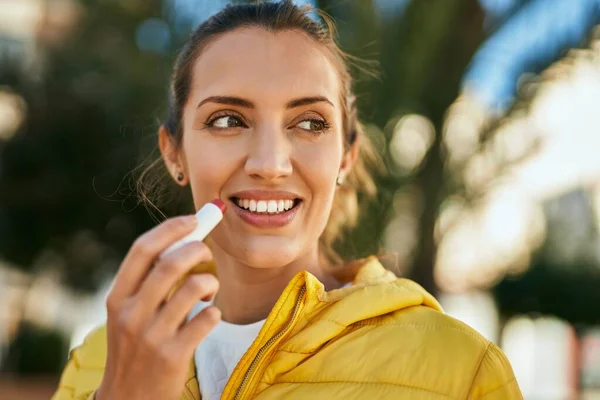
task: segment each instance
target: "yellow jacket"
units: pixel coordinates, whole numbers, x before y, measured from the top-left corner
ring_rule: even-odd
[[[298,273],[284,291],[268,317],[257,338],[235,368],[223,392],[223,399],[384,399],[442,400],[459,399],[505,400],[522,398],[511,367],[502,351],[468,326],[444,314],[436,300],[416,283],[406,279],[398,279],[374,258],[369,258],[357,273],[353,286],[328,292],[314,276],[306,272]],[[106,355],[106,328],[102,327],[90,333],[82,345],[72,352],[53,400],[91,399],[102,378]],[[186,384],[180,400],[201,400],[192,359]]]

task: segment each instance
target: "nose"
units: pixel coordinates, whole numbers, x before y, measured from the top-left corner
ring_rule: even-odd
[[[285,132],[279,129],[273,127],[269,128],[265,127],[254,131],[249,145],[248,156],[245,165],[245,170],[247,174],[253,178],[268,181],[277,180],[291,175],[293,170],[292,163],[290,158],[292,146]]]

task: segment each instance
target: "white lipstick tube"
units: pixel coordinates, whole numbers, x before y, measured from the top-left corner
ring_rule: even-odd
[[[191,242],[196,241],[203,241],[222,219],[225,211],[226,211],[226,204],[219,199],[216,199],[204,205],[195,215],[197,222],[195,229],[190,233],[174,243],[161,253],[159,259]]]

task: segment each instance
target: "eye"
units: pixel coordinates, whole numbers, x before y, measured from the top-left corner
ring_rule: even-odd
[[[210,127],[221,129],[240,127],[244,127],[245,125],[239,117],[228,115],[219,116],[210,120],[206,125]]]
[[[298,123],[296,126],[302,129],[309,131],[318,132],[322,132],[329,128],[329,124],[325,121],[320,119],[307,119]]]

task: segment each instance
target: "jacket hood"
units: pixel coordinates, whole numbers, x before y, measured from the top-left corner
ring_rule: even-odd
[[[300,273],[289,284],[284,293],[293,288],[292,293],[304,285],[305,289],[304,303],[300,312],[305,318],[298,323],[294,330],[296,334],[291,336],[288,341],[289,346],[295,347],[296,342],[304,348],[295,350],[308,351],[334,338],[349,326],[417,306],[424,306],[443,313],[442,308],[435,298],[416,283],[407,279],[398,278],[390,271],[385,269],[375,256],[363,260],[363,264],[359,268],[351,286],[327,292],[321,282],[313,275],[307,272]]]

